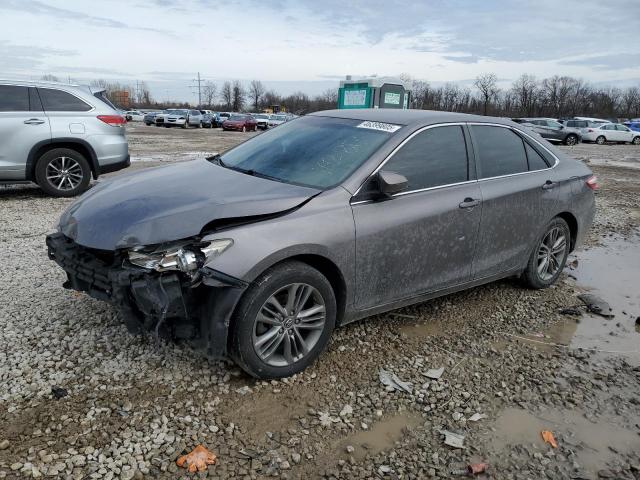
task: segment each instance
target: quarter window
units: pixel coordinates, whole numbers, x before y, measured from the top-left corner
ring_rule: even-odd
[[[620,124],[616,125],[616,129],[620,131],[628,131],[630,130],[626,127],[622,125],[618,125]]]
[[[29,111],[29,100],[28,89],[27,87],[8,85],[0,85],[0,111],[6,112]]]
[[[548,168],[549,166],[541,155],[531,146],[525,141],[525,148],[528,161],[529,169],[531,171],[540,170]]]
[[[78,112],[85,112],[91,110],[92,107],[75,96],[60,90],[44,88],[38,88],[45,111]]]
[[[408,190],[414,190],[439,186],[462,182],[468,180],[468,167],[466,146],[462,126],[444,126],[429,129],[417,134],[395,153],[391,159],[385,164],[384,169],[404,175],[408,180]]]
[[[478,152],[479,162],[480,178],[487,178],[524,172],[528,171],[528,165],[524,147],[523,141],[518,135],[508,128],[479,125],[474,125],[470,127],[473,133],[474,139]]]

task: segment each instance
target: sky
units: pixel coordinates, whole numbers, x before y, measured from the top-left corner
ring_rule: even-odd
[[[199,71],[202,78],[219,84],[232,78],[247,82],[255,78],[283,95],[300,90],[312,96],[334,87],[348,74],[358,77],[407,75],[438,85],[449,81],[469,85],[478,74],[494,72],[505,86],[525,72],[543,78],[557,74],[575,76],[594,83],[618,86],[640,85],[640,49],[637,44],[640,30],[640,0],[412,0],[349,0],[125,0],[0,0],[0,77],[37,79],[48,73],[83,84],[99,78],[135,84],[136,80],[147,82],[156,100],[196,101],[194,81]]]

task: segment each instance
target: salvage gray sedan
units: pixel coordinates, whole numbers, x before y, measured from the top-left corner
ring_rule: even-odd
[[[508,120],[451,113],[410,110],[339,110],[310,114],[257,136],[219,156],[153,169],[101,182],[70,206],[60,219],[58,232],[47,237],[48,253],[68,274],[65,286],[117,305],[131,331],[150,330],[161,335],[190,340],[215,357],[230,355],[247,373],[260,378],[287,377],[307,367],[326,347],[333,328],[358,319],[506,277],[518,276],[531,288],[547,288],[559,278],[568,254],[581,242],[593,219],[595,178],[584,164],[572,159]]]

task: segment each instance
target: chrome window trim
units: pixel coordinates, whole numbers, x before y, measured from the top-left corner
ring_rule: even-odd
[[[528,133],[509,125],[487,122],[449,122],[429,125],[422,127],[414,132],[397,145],[368,177],[361,184],[353,195],[352,199],[357,196],[364,185],[392,158],[394,154],[416,135],[429,129],[446,126],[470,126],[474,125],[502,127],[512,130],[514,133],[523,135],[529,139],[536,145],[550,154],[555,160],[554,165],[547,168],[497,176],[471,180],[407,191],[398,193],[391,196],[393,198],[410,194],[439,189],[460,185],[475,183],[503,178],[535,173],[553,169],[559,164],[559,160],[557,156]],[[350,201],[350,205],[355,205],[374,202],[372,200],[363,200],[359,201]],[[475,148],[474,151],[474,158],[469,160],[475,161]]]

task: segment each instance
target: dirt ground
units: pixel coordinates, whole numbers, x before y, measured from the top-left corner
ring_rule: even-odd
[[[208,360],[185,345],[157,341],[151,336],[133,336],[126,331],[116,311],[108,305],[62,288],[63,272],[47,258],[44,238],[70,200],[46,198],[35,186],[0,187],[0,406],[0,478],[138,479],[143,478],[395,478],[400,479],[462,478],[469,463],[489,463],[488,469],[476,478],[519,479],[640,478],[640,206],[640,147],[583,145],[561,148],[589,164],[600,179],[596,220],[584,248],[574,253],[559,284],[542,292],[525,289],[513,278],[354,323],[334,332],[328,351],[307,371],[283,381],[259,382],[247,377],[231,363]],[[126,172],[220,152],[253,134],[204,129],[177,130],[136,125],[127,127],[133,164]],[[219,457],[216,464],[199,474],[188,474],[176,466],[175,458],[202,443]],[[562,315],[559,310],[578,304],[577,294],[593,292],[608,300],[616,316],[609,320],[580,310],[578,315]],[[380,368],[411,384],[404,390],[387,389],[380,381]],[[465,436],[461,449],[446,445],[444,430]],[[541,431],[552,431],[558,448],[543,442]],[[430,370],[444,367],[441,378],[435,380]]]

